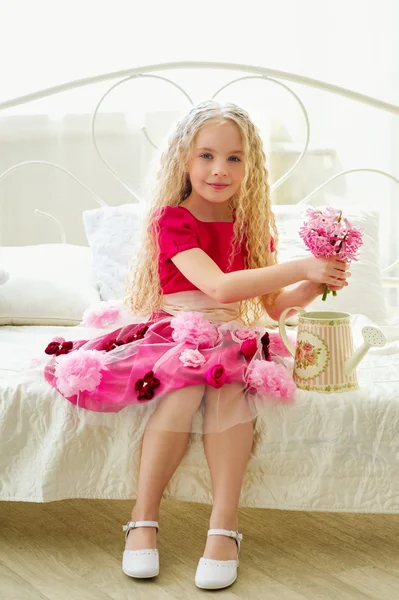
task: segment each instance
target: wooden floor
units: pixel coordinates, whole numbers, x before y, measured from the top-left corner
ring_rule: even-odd
[[[44,504],[0,502],[0,600],[153,600],[216,598],[252,600],[361,600],[399,600],[399,515],[373,515],[295,512],[252,509],[240,509],[240,530],[244,533],[238,581],[228,589],[218,592],[201,591],[194,586],[195,569],[204,547],[210,507],[205,505],[164,501],[160,521],[159,545],[161,565],[160,575],[154,580],[136,581],[123,574],[121,568],[124,535],[121,527],[129,518],[132,501],[107,501],[75,500]]]

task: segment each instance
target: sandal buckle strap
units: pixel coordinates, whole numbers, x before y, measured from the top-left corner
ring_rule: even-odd
[[[156,521],[129,521],[126,523],[127,524],[122,526],[122,529],[125,533],[125,539],[127,539],[127,537],[130,531],[131,530],[138,527],[155,527],[158,532],[159,528],[159,523]]]
[[[233,538],[239,541],[242,541],[243,537],[243,535],[237,531],[232,530],[218,529],[210,529],[208,532],[208,536],[211,535],[223,535],[228,537]]]

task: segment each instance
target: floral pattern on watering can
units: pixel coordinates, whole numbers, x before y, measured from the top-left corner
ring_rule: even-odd
[[[305,329],[300,332],[297,339],[295,358],[295,374],[299,379],[306,380],[313,379],[325,371],[328,366],[330,359],[329,349],[326,344],[323,338]]]

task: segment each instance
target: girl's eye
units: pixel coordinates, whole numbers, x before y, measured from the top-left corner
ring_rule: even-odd
[[[204,153],[200,155],[200,157],[205,159],[209,159],[213,158],[211,153]],[[229,157],[229,160],[235,162],[241,162],[239,158],[235,156],[231,156],[233,157]]]

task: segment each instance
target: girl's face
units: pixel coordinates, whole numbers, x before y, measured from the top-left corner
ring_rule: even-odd
[[[189,164],[189,175],[193,191],[205,200],[217,204],[225,202],[231,198],[239,189],[245,173],[243,158],[243,147],[238,126],[233,121],[227,121],[222,124],[211,123],[203,127],[195,137],[193,150]]]

